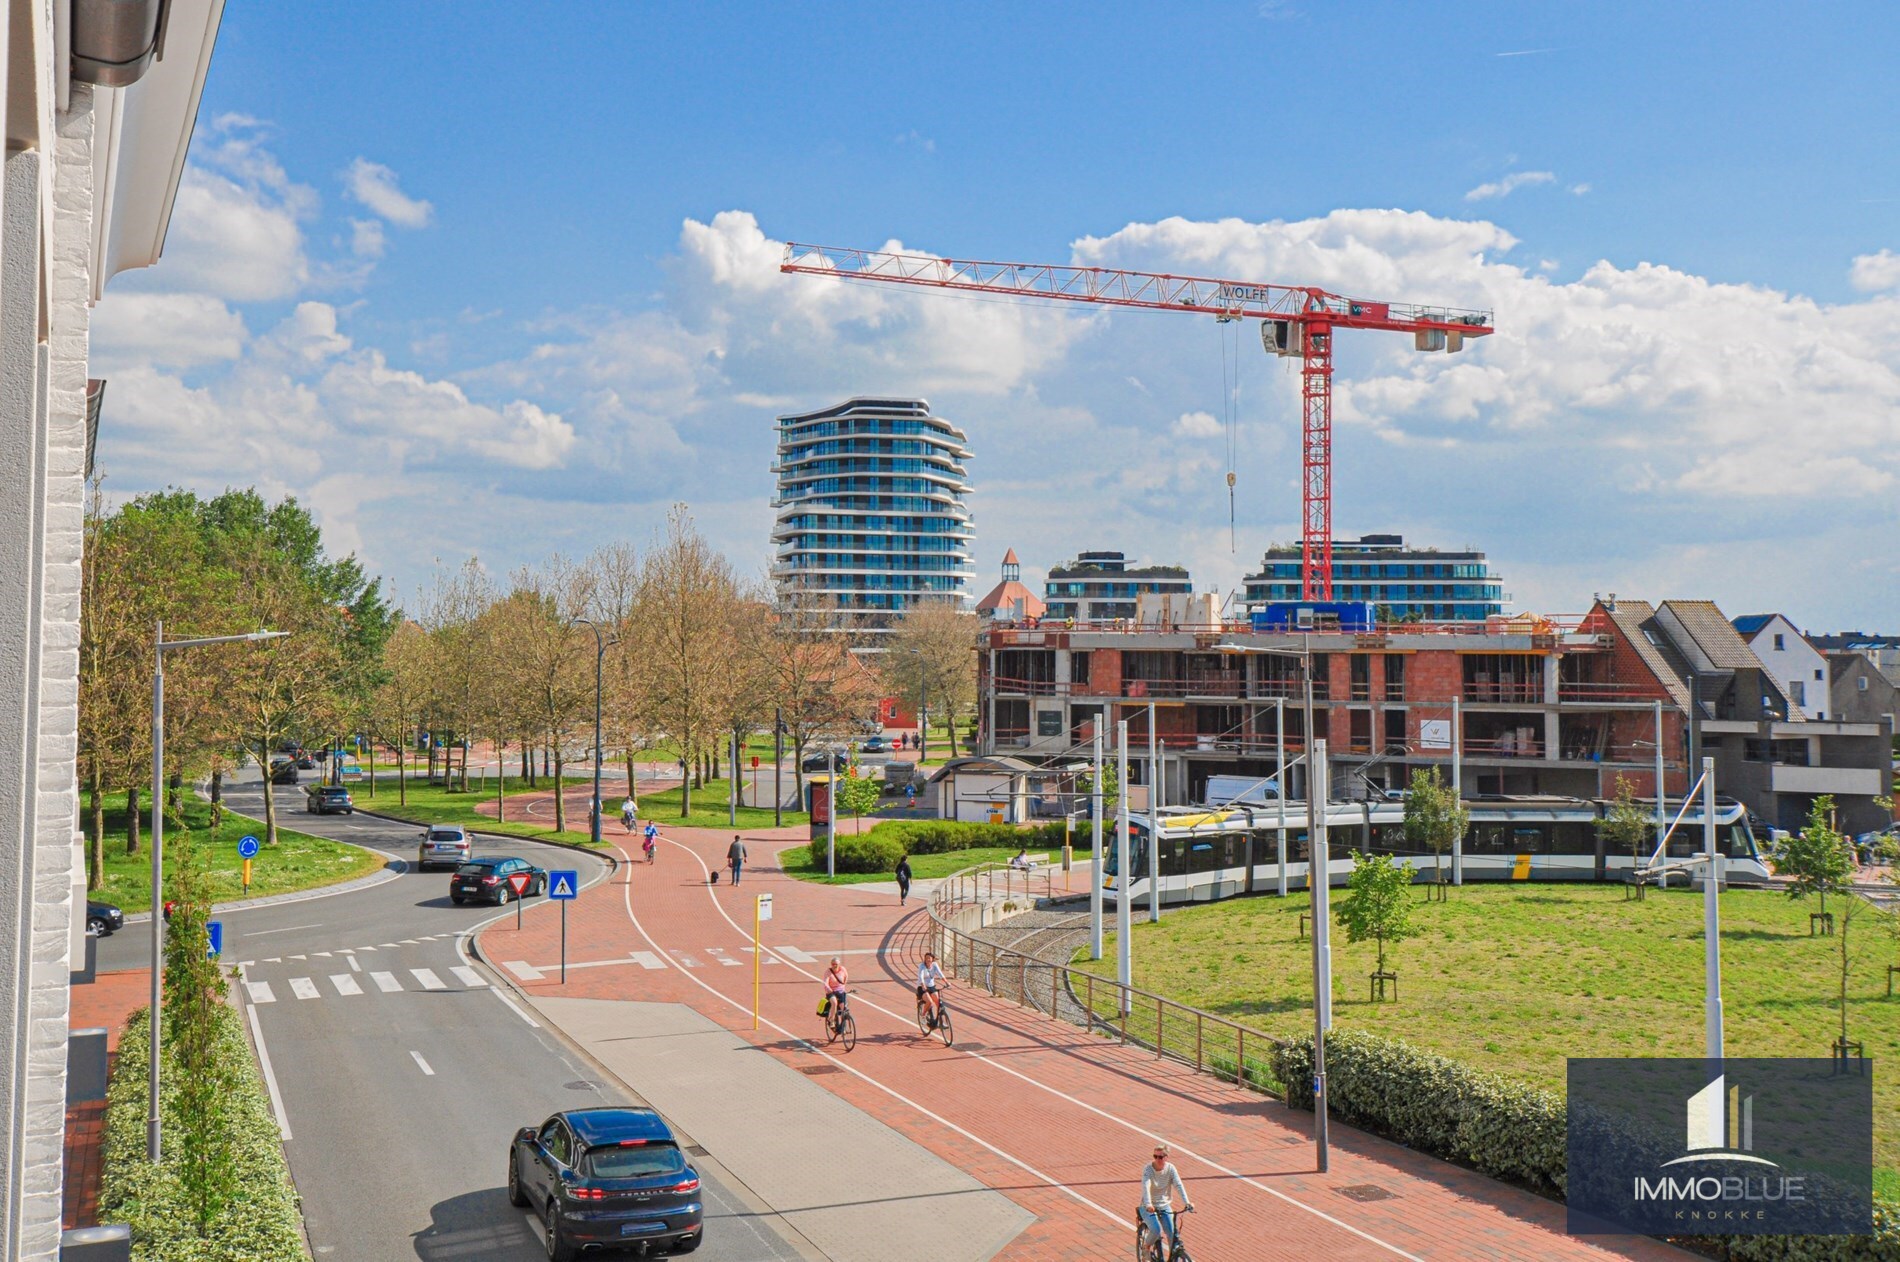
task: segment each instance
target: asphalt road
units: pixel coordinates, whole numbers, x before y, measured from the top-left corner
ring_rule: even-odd
[[[445,872],[412,873],[417,828],[361,815],[319,817],[298,812],[279,817],[298,829],[382,850],[401,862],[401,874],[372,888],[222,914],[225,960],[244,964],[244,1008],[266,1056],[281,1100],[289,1159],[316,1258],[362,1262],[512,1260],[546,1257],[540,1227],[507,1203],[504,1188],[508,1145],[514,1131],[563,1108],[637,1103],[508,999],[500,982],[463,954],[464,936],[499,913],[492,908],[451,905]],[[699,1257],[714,1262],[762,1262],[806,1257],[784,1240],[771,1216],[724,1178],[715,1153],[700,1159],[707,1224]],[[476,854],[516,854],[541,867],[578,869],[584,884],[606,878],[609,866],[591,856],[528,842],[475,839]],[[149,957],[149,925],[135,924],[98,943],[101,971],[143,966]],[[253,781],[226,790],[233,809],[261,815],[262,789]]]

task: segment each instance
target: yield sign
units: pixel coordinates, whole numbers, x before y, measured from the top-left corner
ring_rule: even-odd
[[[526,872],[517,872],[509,875],[507,879],[510,886],[517,897],[521,897],[525,892],[531,880],[531,875]]]

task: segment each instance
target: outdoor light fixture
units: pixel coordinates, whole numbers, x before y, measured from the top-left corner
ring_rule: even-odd
[[[70,37],[72,79],[99,86],[124,87],[135,84],[162,53],[165,21],[170,5],[169,0],[71,0]]]

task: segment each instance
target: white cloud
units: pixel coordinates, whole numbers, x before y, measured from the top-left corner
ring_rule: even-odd
[[[97,307],[91,323],[92,353],[88,363],[95,375],[107,375],[123,367],[146,364],[175,369],[187,369],[237,359],[249,339],[243,318],[219,298],[206,294],[129,292],[114,295]]]
[[[1850,284],[1857,290],[1863,292],[1876,292],[1900,288],[1900,255],[1884,247],[1878,253],[1856,256],[1853,260],[1849,275]]]
[[[1592,189],[1592,185],[1587,182],[1580,182],[1570,186],[1568,191],[1575,196],[1583,196],[1589,193]]]
[[[381,258],[386,251],[386,237],[382,221],[374,219],[361,220],[351,219],[351,253],[359,258],[372,260]]]
[[[352,198],[380,217],[398,226],[412,229],[427,226],[434,214],[431,202],[409,197],[399,189],[397,173],[386,166],[359,157],[354,159],[344,176],[346,190]]]
[[[1520,187],[1554,183],[1556,176],[1550,171],[1526,171],[1507,174],[1498,181],[1481,184],[1468,191],[1464,196],[1466,201],[1476,201],[1506,197]]]
[[[1182,414],[1173,424],[1172,429],[1176,435],[1187,438],[1204,438],[1221,436],[1223,429],[1222,423],[1211,414],[1204,411],[1195,411]]]
[[[934,153],[936,149],[936,142],[932,139],[923,135],[914,128],[896,136],[893,143],[900,147],[916,147],[927,153]]]

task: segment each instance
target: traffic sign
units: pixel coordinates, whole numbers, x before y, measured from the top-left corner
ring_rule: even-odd
[[[518,898],[524,895],[532,876],[527,872],[517,872],[509,875],[507,880],[514,894]]]
[[[751,757],[751,767],[756,771],[760,765],[760,757],[756,754]]]
[[[209,940],[208,957],[215,957],[222,953],[223,926],[221,922],[215,921],[209,921],[206,926]]]
[[[578,893],[578,874],[576,870],[557,870],[549,873],[548,897],[557,900],[570,900],[576,898]]]
[[[767,893],[759,895],[757,900],[758,910],[758,920],[763,921],[768,921],[772,919],[773,913],[773,894]]]
[[[238,853],[241,858],[248,859],[256,857],[260,849],[259,839],[254,835],[244,835],[237,844]]]

